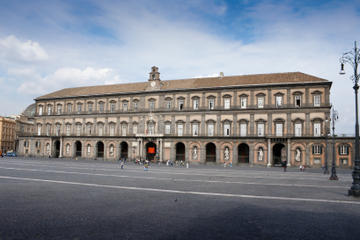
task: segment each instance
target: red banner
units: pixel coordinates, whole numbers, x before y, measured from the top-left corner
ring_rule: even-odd
[[[150,154],[154,154],[155,152],[155,147],[148,147],[148,153]]]

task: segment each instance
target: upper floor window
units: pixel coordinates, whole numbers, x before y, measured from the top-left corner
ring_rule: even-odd
[[[99,110],[101,113],[104,112],[105,108],[105,103],[103,102],[99,102]]]
[[[136,100],[134,101],[133,102],[133,109],[136,110],[138,109],[138,101]]]
[[[103,123],[99,123],[98,126],[98,136],[103,136],[104,132],[104,124]]]
[[[72,125],[68,124],[66,126],[66,135],[69,136],[70,136],[71,130],[71,126]]]
[[[167,99],[166,102],[166,109],[171,109],[172,107],[172,100],[171,99]]]
[[[232,100],[228,97],[226,98],[224,98],[224,109],[230,109],[230,100]]]
[[[283,136],[283,123],[275,123],[275,135],[280,137]]]
[[[247,123],[245,122],[241,122],[240,125],[240,136],[246,136],[247,134]]]
[[[178,104],[179,110],[183,110],[184,108],[184,99],[180,98],[182,99],[178,99]]]
[[[317,94],[313,96],[314,100],[314,106],[316,107],[320,107],[321,101],[321,95]]]
[[[53,106],[49,105],[47,107],[47,114],[50,115],[51,115],[52,111],[52,107]]]
[[[178,137],[179,136],[183,136],[183,123],[178,123],[177,128]]]
[[[121,128],[121,132],[122,136],[126,136],[127,134],[127,123],[123,122],[125,123],[122,123]]]
[[[40,104],[38,114],[41,115],[43,114],[43,106],[41,105]]]
[[[116,124],[112,123],[110,124],[109,125],[109,135],[111,136],[115,136],[115,125]]]
[[[349,146],[345,144],[341,144],[343,145],[340,145],[338,149],[339,153],[339,155],[348,155],[349,153]]]
[[[247,96],[241,96],[240,99],[240,107],[242,108],[246,108],[247,106]]]
[[[281,95],[276,95],[275,99],[275,103],[276,107],[281,107],[283,104],[283,96]]]
[[[257,99],[257,104],[258,108],[264,108],[264,96],[258,96]]]
[[[155,110],[155,101],[154,100],[150,100],[149,102],[149,106],[150,110],[151,111]]]
[[[298,137],[302,136],[302,123],[295,123],[294,128],[295,132],[295,136]]]
[[[170,134],[171,132],[171,124],[170,123],[166,123],[165,126],[165,134]]]
[[[301,107],[301,95],[295,95],[294,97],[295,107]]]
[[[128,111],[128,102],[127,101],[123,101],[123,106],[122,107],[123,111]]]
[[[199,123],[195,122],[192,124],[192,135],[194,136],[198,136],[199,134]]]
[[[67,111],[68,113],[72,112],[72,105],[73,104],[69,103],[67,105]]]
[[[52,125],[48,124],[46,126],[46,135],[49,136],[51,135],[51,126]]]
[[[209,109],[212,110],[215,108],[215,98],[209,98],[208,101],[209,105]]]
[[[56,124],[56,131],[55,132],[56,136],[60,136],[61,132],[61,125],[60,124]]]
[[[110,103],[110,112],[113,112],[111,113],[115,112],[116,108],[116,102],[112,101]]]
[[[322,145],[316,144],[315,143],[312,147],[312,154],[322,154]]]
[[[315,122],[313,126],[314,127],[313,132],[315,137],[317,137],[321,136],[321,123],[317,122]]]
[[[82,105],[83,104],[79,103],[77,105],[77,111],[78,113],[82,112]]]
[[[92,133],[92,124],[90,123],[89,122],[86,126],[86,131],[88,135],[91,135]]]
[[[57,113],[59,116],[62,112],[62,106],[63,105],[59,104],[57,106]]]
[[[199,100],[200,99],[197,98],[193,99],[193,108],[194,110],[198,110],[199,108]]]
[[[230,130],[231,124],[228,122],[224,122],[224,136],[230,136]]]
[[[41,124],[38,124],[37,127],[37,135],[40,136],[41,134],[41,126],[42,128]]]
[[[207,129],[208,136],[214,136],[214,122],[208,122]]]
[[[138,130],[138,124],[137,123],[133,123],[133,127],[132,131],[133,129],[133,134],[137,134]]]
[[[150,135],[155,133],[155,129],[154,122],[149,122],[148,125],[148,130],[147,131],[149,135],[150,133]]]
[[[88,105],[88,112],[91,113],[92,113],[93,109],[93,103],[90,102],[86,105]]]
[[[82,125],[79,123],[77,124],[76,125],[76,135],[79,136],[81,135],[81,129]]]
[[[262,123],[258,123],[257,126],[257,134],[260,138],[261,137],[265,135],[265,124],[261,122]]]

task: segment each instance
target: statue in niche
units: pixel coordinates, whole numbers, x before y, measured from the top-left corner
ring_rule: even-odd
[[[258,161],[263,161],[264,153],[263,149],[261,146],[258,151]]]
[[[224,154],[224,159],[225,161],[229,161],[230,159],[230,152],[228,147],[225,147]]]
[[[198,151],[197,146],[195,146],[193,147],[192,158],[193,160],[197,160],[198,156],[198,152],[197,154]]]
[[[301,151],[298,147],[296,150],[295,161],[300,162],[301,160]]]

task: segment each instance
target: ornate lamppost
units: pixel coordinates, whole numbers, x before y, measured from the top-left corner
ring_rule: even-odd
[[[325,146],[326,144],[325,151],[325,161],[324,172],[322,173],[326,174],[329,174],[328,165],[328,135],[329,131],[328,122],[329,122],[328,118],[326,118],[325,123]]]
[[[332,138],[332,162],[331,175],[329,179],[332,180],[338,180],[338,178],[336,174],[335,156],[335,121],[338,120],[338,115],[337,111],[333,108],[332,109],[331,117],[332,123],[332,129],[333,133]]]
[[[359,197],[360,195],[360,170],[359,147],[359,134],[358,111],[358,91],[359,87],[358,82],[359,78],[358,71],[358,64],[360,60],[360,53],[355,40],[354,44],[354,48],[352,51],[344,53],[342,57],[340,58],[341,68],[340,74],[345,74],[344,68],[344,64],[347,63],[353,67],[354,73],[352,77],[354,84],[353,88],[355,93],[355,115],[356,113],[355,120],[356,118],[355,127],[355,149],[354,168],[352,174],[353,180],[352,185],[348,192],[349,195]]]

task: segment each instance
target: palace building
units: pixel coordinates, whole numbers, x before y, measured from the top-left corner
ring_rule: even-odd
[[[34,119],[35,133],[19,137],[18,155],[75,158],[90,158],[116,160],[120,158],[135,159],[147,159],[153,161],[185,161],[193,164],[224,163],[272,166],[280,165],[285,160],[290,167],[302,165],[320,167],[324,165],[326,156],[330,165],[331,159],[331,141],[328,137],[330,122],[330,113],[331,105],[329,100],[331,81],[299,72],[232,76],[226,76],[222,73],[217,77],[195,78],[176,80],[161,80],[158,68],[153,66],[147,81],[134,83],[84,87],[68,88],[35,98],[36,107]],[[336,162],[338,166],[352,167],[353,138],[342,138],[336,137]]]

